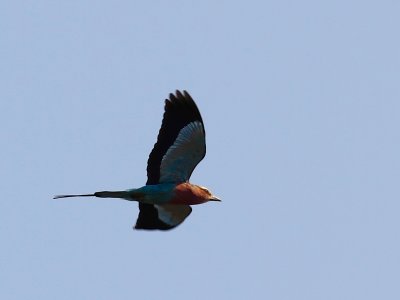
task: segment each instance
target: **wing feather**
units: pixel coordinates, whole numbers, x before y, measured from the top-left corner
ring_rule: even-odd
[[[182,178],[183,181],[188,180],[195,167],[204,157],[206,153],[205,134],[203,121],[199,111],[194,101],[187,91],[184,92],[176,91],[176,94],[170,94],[169,98],[165,102],[165,110],[163,119],[156,144],[149,156],[147,170],[148,179],[146,184],[156,184],[164,182],[170,182],[177,178],[176,173],[180,172],[183,177],[185,173],[187,178]],[[168,173],[172,174],[169,177]]]
[[[162,124],[158,136],[157,141],[149,156],[147,170],[148,179],[146,183],[148,185],[169,182],[180,182],[188,180],[197,164],[203,159],[206,153],[205,132],[203,121],[199,111],[194,101],[187,91],[176,91],[175,95],[171,93],[165,103],[164,114]],[[192,211],[191,207],[187,205],[158,205],[139,203],[139,215],[134,229],[148,229],[169,230],[181,224]]]
[[[183,222],[190,214],[192,210],[189,205],[156,205],[139,203],[140,212],[134,229],[161,230],[169,230],[174,228]]]

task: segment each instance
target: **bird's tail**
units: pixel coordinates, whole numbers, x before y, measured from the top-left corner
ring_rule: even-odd
[[[88,194],[68,195],[57,195],[52,198],[54,199],[64,198],[77,197],[91,197],[110,198],[117,198],[128,199],[128,193],[125,191],[103,191],[99,192],[96,192],[92,194]]]
[[[96,195],[94,194],[81,194],[79,195],[57,195],[52,198],[55,199],[64,198],[75,197],[92,197]]]

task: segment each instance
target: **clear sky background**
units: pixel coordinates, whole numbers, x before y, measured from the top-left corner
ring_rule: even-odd
[[[400,41],[400,5],[397,1],[125,1],[4,1],[0,4],[1,54],[0,81],[1,194],[0,209],[0,299],[391,299],[400,299],[400,194],[399,190],[400,168]],[[181,226],[169,232],[132,231],[138,212],[137,204],[121,200],[86,198],[51,200],[54,194],[81,193],[139,187],[145,183],[147,158],[156,140],[163,112],[164,99],[176,89],[186,89],[192,94],[202,112],[207,134],[207,156],[194,172],[191,181],[208,187],[224,201],[195,206],[192,214]]]

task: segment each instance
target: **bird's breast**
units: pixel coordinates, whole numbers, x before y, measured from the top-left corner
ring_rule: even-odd
[[[178,204],[193,205],[200,204],[204,203],[208,201],[208,198],[200,188],[187,182],[183,183],[182,183],[175,186],[173,194],[173,197],[170,203],[173,204]]]

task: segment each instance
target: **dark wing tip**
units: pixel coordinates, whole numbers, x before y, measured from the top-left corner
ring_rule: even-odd
[[[178,101],[181,104],[185,102],[192,104],[196,105],[193,99],[189,93],[185,90],[181,91],[180,90],[176,90],[175,93],[170,93],[168,98],[167,101],[174,102]]]
[[[185,98],[188,98],[192,100],[193,102],[193,100],[189,93],[185,90],[183,90],[183,94]]]

